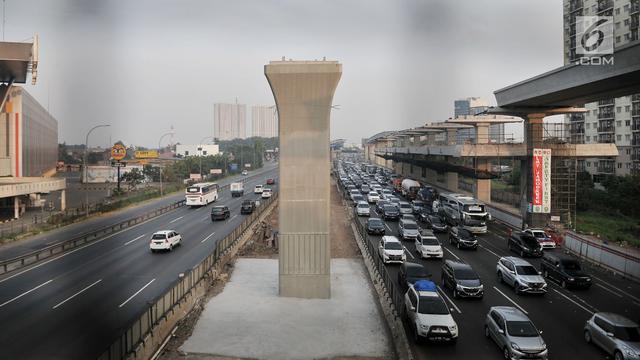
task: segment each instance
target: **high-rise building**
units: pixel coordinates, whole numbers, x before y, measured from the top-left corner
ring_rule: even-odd
[[[483,99],[479,97],[469,97],[469,98],[457,100],[454,101],[454,117],[473,115],[477,115],[487,110],[489,107],[488,103]],[[502,142],[504,138],[504,124],[493,124],[489,126],[489,141],[496,142]],[[469,129],[459,129],[458,131],[457,138],[458,142],[463,142],[470,139],[474,139],[476,135],[474,127]]]
[[[242,139],[246,138],[246,104],[236,104],[214,103],[214,137],[220,140],[230,140],[238,138]]]
[[[258,105],[259,106],[252,106],[251,111],[251,121],[252,131],[251,133],[253,137],[262,137],[269,138],[278,136],[278,121],[275,109],[275,107]]]
[[[625,175],[635,173],[640,173],[640,94],[611,99],[604,99],[597,102],[584,104],[587,112],[580,114],[572,114],[565,117],[572,140],[577,143],[614,143],[618,146],[619,156],[606,158],[592,158],[578,161],[578,168],[592,174],[595,182],[600,182],[605,175]],[[639,32],[640,0],[564,0],[564,63],[568,64],[577,61],[581,56],[576,49],[577,41],[576,37],[578,16],[613,16],[613,49],[639,39]]]

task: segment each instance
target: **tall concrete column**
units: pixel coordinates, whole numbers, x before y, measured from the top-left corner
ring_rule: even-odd
[[[446,188],[451,191],[453,192],[457,192],[458,190],[458,173],[456,172],[446,172],[445,175]]]
[[[489,143],[489,124],[487,123],[480,123],[476,124],[476,143],[479,144],[485,144]]]
[[[446,137],[447,145],[456,145],[457,143],[457,129],[453,128],[454,129],[446,129]]]
[[[60,200],[61,200],[60,204],[60,209],[61,211],[65,211],[66,209],[66,190],[62,190]]]
[[[476,179],[474,189],[474,197],[477,199],[486,203],[491,203],[491,179]],[[484,158],[478,158],[475,165],[478,170],[482,170],[484,171],[489,170],[490,165],[488,160]]]
[[[15,196],[14,199],[14,218],[17,219],[19,218],[20,214],[20,203],[19,196]]]
[[[279,121],[280,160],[279,165],[280,184],[279,207],[279,292],[281,296],[307,298],[330,298],[330,243],[329,234],[330,184],[329,139],[331,103],[342,72],[342,66],[336,61],[271,61],[265,68],[265,73],[275,98]]]
[[[529,212],[528,204],[532,203],[533,199],[533,148],[543,148],[543,125],[544,113],[537,113],[535,114],[528,114],[525,120],[525,128],[524,134],[527,151],[525,158],[521,163],[521,213],[523,221],[522,227],[543,227],[549,222],[550,214],[538,213]]]

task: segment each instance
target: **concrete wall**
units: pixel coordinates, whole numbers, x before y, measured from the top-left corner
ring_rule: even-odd
[[[329,138],[331,105],[334,93],[341,75],[341,64],[330,61],[273,61],[265,67],[265,74],[273,92],[279,115],[280,158],[279,257],[279,287],[281,296],[312,298],[330,298],[330,256],[329,245],[330,173]]]

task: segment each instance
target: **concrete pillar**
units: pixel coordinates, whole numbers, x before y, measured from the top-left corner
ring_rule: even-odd
[[[19,196],[15,196],[14,199],[14,218],[17,219],[19,218],[20,214],[20,203]]]
[[[271,61],[264,70],[274,96],[279,117],[280,163],[279,169],[280,181],[279,210],[279,296],[306,298],[330,298],[330,241],[329,236],[330,186],[329,139],[331,103],[342,72],[342,66],[336,61]]]
[[[525,120],[525,127],[524,132],[525,142],[527,149],[526,159],[521,162],[522,166],[521,173],[521,213],[523,221],[522,227],[543,227],[550,221],[550,214],[538,213],[529,212],[529,204],[532,203],[533,195],[533,148],[543,148],[543,120],[546,114],[540,113],[528,114]]]
[[[485,144],[489,143],[489,124],[487,123],[479,123],[477,124],[476,125],[476,144]]]
[[[445,185],[448,190],[453,192],[457,192],[458,190],[458,173],[456,172],[446,172],[445,175]]]
[[[61,211],[65,211],[66,209],[66,190],[62,190],[60,200],[61,200],[60,204],[60,209]]]
[[[474,197],[479,200],[486,203],[491,203],[491,179],[476,179],[474,189]],[[476,169],[485,171],[489,170],[490,165],[488,160],[483,158],[478,158],[476,164]]]
[[[456,145],[457,143],[457,129],[453,128],[448,128],[450,129],[446,129],[447,145]]]

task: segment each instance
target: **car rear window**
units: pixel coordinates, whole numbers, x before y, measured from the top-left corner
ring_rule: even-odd
[[[581,270],[580,263],[574,260],[562,260],[561,262],[563,267],[568,270]]]
[[[418,309],[418,313],[423,314],[433,314],[444,315],[449,314],[449,310],[444,302],[440,297],[430,296],[421,296],[419,299]]]
[[[402,245],[398,242],[386,242],[384,248],[390,250],[401,250],[403,249]]]
[[[407,269],[407,275],[413,277],[428,277],[429,275],[424,267],[420,266],[409,266],[405,269]]]
[[[162,240],[166,239],[166,235],[164,234],[154,234],[152,237],[152,239],[157,240]]]
[[[429,236],[425,237],[422,237],[422,244],[425,245],[440,245],[440,244],[437,238],[433,236]]]
[[[414,230],[418,229],[418,227],[416,223],[412,222],[407,222],[404,224],[404,228],[410,230]]]

